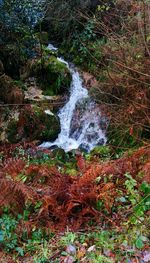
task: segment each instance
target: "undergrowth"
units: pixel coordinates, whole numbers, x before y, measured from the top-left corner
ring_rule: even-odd
[[[73,154],[66,154],[66,158],[62,158],[48,150],[39,150],[34,146],[28,145],[20,146],[22,145],[1,147],[1,151],[0,192],[1,190],[0,203],[1,207],[0,230],[1,251],[12,254],[16,257],[31,257],[36,262],[47,262],[50,258],[52,262],[64,262],[65,258],[70,257],[74,258],[75,262],[79,262],[83,259],[87,262],[110,262],[110,260],[130,257],[135,255],[139,251],[147,248],[148,237],[147,233],[149,221],[148,219],[150,203],[149,170],[150,150],[149,145],[138,150],[124,154],[121,158],[112,160],[111,152],[108,147],[104,147],[85,156]],[[67,249],[71,244],[76,247],[76,252],[72,255]]]

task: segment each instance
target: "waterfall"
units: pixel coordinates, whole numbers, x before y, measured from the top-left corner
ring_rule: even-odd
[[[102,117],[98,105],[91,100],[88,94],[87,90],[83,85],[83,81],[80,76],[78,71],[74,67],[69,65],[66,61],[61,58],[56,58],[61,62],[66,64],[72,76],[72,80],[70,90],[70,96],[68,101],[60,111],[58,115],[59,119],[60,119],[61,131],[57,139],[53,142],[45,142],[40,145],[40,147],[45,148],[49,148],[53,146],[57,146],[63,149],[67,152],[71,150],[80,148],[85,150],[88,152],[92,150],[96,145],[102,145],[106,143],[106,138],[105,134],[106,130],[107,122],[106,118]],[[47,47],[53,51],[57,49],[51,44]]]

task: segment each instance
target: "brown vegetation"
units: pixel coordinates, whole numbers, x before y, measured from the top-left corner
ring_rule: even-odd
[[[149,4],[145,1],[129,1],[119,0],[115,5],[102,15],[98,10],[94,21],[95,25],[95,33],[103,38],[103,42],[100,41],[91,42],[85,45],[88,50],[88,55],[93,63],[94,66],[88,69],[99,79],[99,87],[93,88],[92,94],[97,102],[107,106],[107,110],[110,116],[110,127],[109,132],[114,132],[113,137],[117,136],[119,140],[127,135],[133,135],[137,140],[149,139],[150,135],[150,88],[150,73],[149,68],[150,64],[149,60],[150,54],[150,44],[149,37],[150,31],[149,22]],[[88,21],[91,18],[84,14],[80,14]]]
[[[12,78],[4,74],[1,76],[0,77],[0,98],[4,103],[11,104],[22,104],[24,100],[24,94],[22,90],[13,83],[15,82],[11,79]]]
[[[149,182],[150,178],[149,170],[150,152],[150,146],[141,148],[130,156],[127,155],[117,160],[110,161],[103,163],[91,162],[86,163],[86,168],[82,175],[80,170],[77,177],[60,173],[56,167],[51,167],[45,164],[41,165],[34,164],[30,164],[20,158],[16,159],[11,157],[11,152],[9,148],[5,152],[7,158],[1,163],[0,182],[0,206],[10,206],[13,213],[21,212],[28,203],[32,209],[32,214],[29,220],[31,225],[35,224],[39,226],[43,226],[54,230],[63,229],[68,226],[72,229],[76,229],[87,226],[84,224],[92,219],[102,225],[105,218],[108,224],[111,224],[115,227],[119,227],[121,220],[123,220],[124,215],[117,213],[117,221],[113,221],[112,218],[116,215],[112,213],[112,207],[117,203],[116,198],[118,195],[118,190],[125,192],[124,183],[126,179],[125,173],[129,172],[134,179],[135,177],[139,184],[144,180]],[[102,211],[107,211],[108,217],[105,213],[98,211],[96,204],[98,200],[102,202],[104,207]],[[38,203],[41,202],[41,206],[38,210],[33,207]],[[24,184],[21,178],[25,178]]]

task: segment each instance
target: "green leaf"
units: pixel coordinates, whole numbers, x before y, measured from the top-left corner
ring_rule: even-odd
[[[144,182],[141,184],[140,190],[144,192],[146,195],[150,194],[150,185],[148,183]]]
[[[136,247],[136,248],[141,249],[145,246],[144,245],[143,241],[139,238],[138,238],[135,243]]]

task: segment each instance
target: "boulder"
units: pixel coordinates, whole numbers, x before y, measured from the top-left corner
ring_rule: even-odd
[[[56,146],[52,146],[50,149],[52,150],[52,157],[58,160],[63,162],[68,161],[68,157],[64,150],[60,148],[55,145]],[[54,147],[56,148],[53,148]]]
[[[45,110],[38,106],[32,105],[28,105],[23,107],[21,111],[19,113],[18,119],[14,119],[12,115],[12,117],[9,122],[6,130],[7,136],[6,136],[8,141],[12,143],[15,143],[23,141],[31,141],[35,140],[42,141],[48,140],[49,141],[54,141],[57,137],[60,132],[60,125],[59,118],[49,110]]]
[[[32,76],[32,77],[36,77],[38,84],[41,88],[43,91],[44,95],[52,96],[55,95],[60,95],[64,93],[68,92],[70,86],[71,80],[71,75],[69,70],[65,64],[59,61],[58,60],[54,55],[49,56],[45,57],[42,59],[33,59],[28,61],[26,67],[23,72],[21,77],[22,79],[26,79]]]

